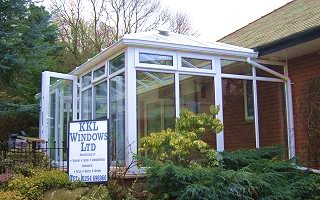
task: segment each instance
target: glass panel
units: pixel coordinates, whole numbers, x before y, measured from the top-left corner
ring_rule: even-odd
[[[105,74],[105,66],[102,67],[98,69],[93,72],[93,79],[97,78]]]
[[[94,118],[97,119],[106,119],[107,117],[107,81],[105,81],[101,83],[94,87],[95,89],[95,95],[93,99],[94,99],[95,103],[95,109]]]
[[[214,88],[214,77],[195,76],[185,75],[179,75],[180,97],[180,106],[181,112],[185,107],[192,111],[196,113],[210,113],[210,106],[215,105]],[[208,143],[214,149],[216,145],[216,135],[212,132],[207,132],[203,137],[204,141]]]
[[[253,109],[252,104],[247,98],[251,98],[249,94],[250,87],[252,92],[252,80],[224,79],[223,78],[222,82],[223,104],[224,134],[225,149],[228,150],[244,149],[248,149],[255,148],[255,125],[253,119],[255,118],[246,119],[246,112],[252,113]],[[252,107],[247,109],[247,106]]]
[[[265,71],[258,68],[256,68],[256,76],[263,77],[278,78],[280,77],[278,77],[273,75]],[[263,64],[263,66],[264,66],[283,75],[284,73],[284,68],[283,66],[269,65]]]
[[[155,72],[145,72],[137,71],[137,107],[138,105],[137,124],[138,140],[152,132],[157,132],[169,128],[173,129],[175,122],[175,103],[174,80],[174,74],[161,73]]]
[[[286,108],[284,92],[284,83],[269,82],[257,81],[258,108],[259,112],[259,124],[260,146],[262,147],[267,146],[278,145],[280,144],[287,148],[287,133]]]
[[[125,67],[125,55],[124,53],[122,54],[111,60],[110,59],[109,66],[109,74],[111,74]]]
[[[88,120],[92,118],[92,88],[91,88],[87,90],[86,89],[83,93],[82,91],[82,100],[81,115],[81,119],[84,120]]]
[[[238,61],[222,60],[221,61],[221,72],[227,74],[245,75],[251,76],[252,74],[252,66],[245,62]]]
[[[82,88],[83,88],[91,84],[91,72],[87,74],[82,77]]]
[[[191,68],[209,69],[212,69],[212,61],[210,60],[201,59],[191,58],[182,57],[181,60],[182,67]]]
[[[151,64],[160,65],[164,65],[173,66],[173,56],[167,55],[154,54],[146,53],[139,53],[139,62],[142,63]]]
[[[113,164],[122,165],[124,164],[125,154],[125,78],[124,74],[121,74],[111,79],[110,80],[110,122],[111,144],[111,161],[118,161]]]
[[[64,151],[63,147],[66,147],[68,122],[72,120],[72,80],[67,80],[52,78],[50,78],[50,122],[49,126],[50,128],[48,133],[49,137],[48,145],[50,158],[55,161],[58,166],[63,166],[63,161],[66,161],[66,151]]]

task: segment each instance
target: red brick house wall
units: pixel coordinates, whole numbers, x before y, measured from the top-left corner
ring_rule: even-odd
[[[296,154],[300,162],[304,164],[308,164],[307,162],[308,158],[308,154],[307,152],[308,148],[307,135],[304,127],[305,123],[304,118],[304,102],[306,91],[307,85],[312,79],[316,78],[320,78],[320,56],[318,52],[317,52],[295,58],[288,61],[289,76],[292,81],[293,102],[294,116],[295,131],[296,147]]]

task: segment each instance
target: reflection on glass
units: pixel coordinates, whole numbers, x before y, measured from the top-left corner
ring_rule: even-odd
[[[245,81],[243,82],[244,86],[244,99],[245,105],[244,103],[245,109],[245,120],[247,121],[254,120],[254,105],[253,88],[252,82]]]
[[[214,105],[214,81],[213,77],[196,76],[184,75],[180,75],[179,80],[180,78],[180,109],[187,108],[192,111],[196,113],[208,113],[211,105]]]
[[[102,67],[98,69],[93,72],[93,79],[97,78],[105,74],[105,66],[102,66]]]
[[[182,67],[191,68],[208,69],[212,69],[212,61],[210,60],[201,59],[191,58],[182,57],[181,60]]]
[[[255,125],[252,119],[246,119],[246,115],[249,115],[253,113],[253,102],[249,104],[250,100],[246,99],[251,97],[246,94],[246,88],[249,91],[252,86],[253,82],[250,80],[228,79],[222,79],[223,108],[224,130],[224,134],[225,150],[234,150],[242,148],[247,149],[255,148]],[[245,106],[252,106],[250,109]]]
[[[160,65],[164,65],[173,66],[173,56],[165,55],[156,54],[144,53],[139,53],[139,62],[142,63],[151,64]]]
[[[161,73],[155,72],[145,72],[137,71],[137,104],[138,108],[137,119],[137,125],[138,138],[139,140],[144,136],[148,135],[149,133],[156,132],[169,128],[173,129],[175,122],[175,114],[174,81],[174,74]]]
[[[185,75],[179,75],[180,97],[180,109],[181,111],[186,108],[190,110],[195,113],[210,113],[210,106],[215,105],[214,98],[214,77],[195,76]],[[203,135],[203,140],[209,144],[214,149],[216,145],[216,137],[214,133],[210,132]]]
[[[82,88],[83,88],[91,84],[91,72],[87,74],[82,77]]]
[[[111,149],[111,161],[117,161],[113,164],[120,165],[124,164],[125,150],[125,93],[125,79],[124,74],[121,74],[111,79],[110,80],[110,119]]]
[[[110,59],[109,66],[109,74],[111,74],[125,67],[125,55],[124,53],[122,54],[111,60]]]
[[[86,89],[83,93],[82,91],[82,98],[81,115],[81,119],[83,120],[87,120],[91,119],[92,115],[92,90],[91,88],[87,90]]]
[[[252,74],[252,66],[245,62],[238,61],[222,60],[221,61],[221,72],[227,74],[245,75],[251,76]]]
[[[94,118],[97,119],[102,119],[100,118],[106,119],[107,117],[107,82],[105,81],[101,83],[94,87],[95,89],[95,95],[94,99],[95,103],[95,114]]]

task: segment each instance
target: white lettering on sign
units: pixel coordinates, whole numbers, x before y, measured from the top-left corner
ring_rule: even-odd
[[[68,142],[69,140],[69,159],[68,157],[69,164],[68,166],[69,178],[71,181],[94,182],[106,182],[108,178],[108,124],[107,119],[103,121],[98,121],[70,122],[69,125]]]

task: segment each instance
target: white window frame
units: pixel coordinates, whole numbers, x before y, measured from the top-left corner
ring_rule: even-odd
[[[91,83],[93,84],[107,77],[107,63],[109,62],[105,61],[100,63],[97,66],[92,69],[92,79]],[[94,71],[95,71],[103,67],[104,66],[105,71],[103,75],[100,76],[95,78],[94,75]]]
[[[154,69],[166,70],[175,71],[178,69],[178,65],[177,52],[173,51],[159,50],[155,49],[139,48],[135,48],[135,60],[134,65],[136,68],[138,67]],[[166,65],[148,64],[146,63],[140,63],[139,56],[140,53],[153,54],[157,54],[161,55],[172,56],[173,60],[173,64],[172,66]]]
[[[215,74],[216,70],[215,61],[216,57],[211,55],[207,55],[191,53],[184,53],[178,52],[178,71],[181,72],[197,72],[204,73]],[[182,67],[182,59],[183,57],[190,58],[198,59],[211,60],[212,69],[208,69],[194,68],[190,68]]]
[[[244,101],[244,118],[246,122],[254,122],[254,112],[253,115],[249,116],[248,109],[248,93],[247,88],[248,80],[244,80],[243,85]],[[253,82],[252,84],[252,96],[253,94]],[[254,108],[254,103],[253,105],[253,110]],[[252,97],[254,98],[253,95]]]
[[[125,58],[126,56],[125,53],[126,52],[122,50],[120,51],[115,54],[114,54],[106,60],[107,71],[107,75],[110,76],[116,76],[113,74],[119,74],[119,71],[124,71],[125,67],[126,67],[126,63],[125,66],[123,68],[116,71],[112,73],[110,73],[110,61],[114,59],[122,54],[123,54]],[[125,59],[126,62],[126,57]]]

